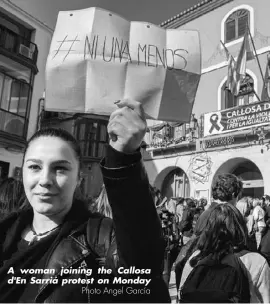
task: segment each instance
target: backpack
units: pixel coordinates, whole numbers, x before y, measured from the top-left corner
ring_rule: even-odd
[[[246,269],[239,257],[247,253],[246,251],[235,254],[229,254],[220,262],[214,260],[211,255],[198,262],[189,275],[180,291],[180,302],[183,303],[246,303],[250,302],[250,298],[249,283]]]
[[[112,233],[114,228],[112,219],[103,216],[95,212],[89,219],[87,223],[86,234],[88,244],[97,261],[99,266],[104,266],[107,254],[111,245],[112,237]]]

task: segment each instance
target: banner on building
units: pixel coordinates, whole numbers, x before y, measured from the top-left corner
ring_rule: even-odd
[[[50,111],[79,112],[108,115],[117,108],[113,101],[125,98],[135,99],[141,102],[149,118],[167,121],[189,122],[197,89],[201,75],[201,55],[199,33],[194,30],[164,29],[152,24],[141,22],[131,22],[113,13],[97,8],[91,8],[75,11],[64,11],[59,13],[57,22],[50,49],[46,67],[46,92],[45,109]]]
[[[269,124],[270,122],[270,102],[258,102],[260,103],[251,104],[234,108],[232,108],[217,112],[212,112],[204,114],[204,136],[219,134],[230,132],[235,130],[239,130],[262,125]]]

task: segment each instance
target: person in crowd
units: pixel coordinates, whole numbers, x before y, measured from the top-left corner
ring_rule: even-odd
[[[154,199],[156,208],[161,209],[167,208],[166,207],[167,198],[162,196],[161,191],[159,189],[155,188],[153,189],[155,189],[154,194],[155,192],[154,197],[155,197]]]
[[[26,210],[12,214],[0,223],[0,302],[14,302],[79,303],[94,302],[170,302],[169,294],[162,277],[162,269],[164,253],[164,243],[161,227],[153,201],[146,172],[142,165],[139,148],[146,129],[146,122],[143,110],[139,102],[126,99],[116,102],[118,109],[111,114],[108,126],[110,141],[105,157],[101,163],[103,179],[112,209],[114,228],[109,236],[110,240],[109,244],[99,243],[99,234],[95,235],[102,252],[91,250],[98,248],[91,242],[94,231],[87,228],[94,218],[84,203],[73,199],[75,190],[79,183],[79,175],[81,163],[80,148],[73,136],[61,129],[42,129],[35,133],[28,141],[23,160],[23,184],[29,206]],[[152,279],[147,286],[131,282],[139,276],[131,271],[131,267],[149,272],[139,274],[142,279]],[[108,270],[106,274],[99,274],[99,257],[105,257],[105,266]],[[12,283],[12,277],[20,277],[24,284]],[[98,278],[108,278],[109,284],[98,284]],[[111,291],[124,286],[123,292],[116,295]],[[114,284],[114,279],[120,277],[120,282]],[[123,284],[122,279],[126,279],[131,284]],[[21,271],[31,269],[35,274]],[[145,287],[143,294],[137,292]],[[92,290],[101,290],[93,294]],[[128,272],[123,274],[123,268]]]
[[[265,233],[262,237],[260,245],[259,252],[265,257],[268,262],[269,266],[270,264],[270,230],[268,227]]]
[[[254,226],[256,241],[257,245],[257,249],[259,249],[259,248],[263,234],[264,234],[266,229],[265,216],[265,212],[262,207],[262,202],[260,199],[256,198],[254,198],[253,201],[253,213],[252,213],[254,221]]]
[[[265,210],[265,222],[267,226],[267,228],[270,227],[270,196],[268,195],[264,195],[262,198],[263,204],[264,202]]]
[[[200,204],[200,200],[199,203],[197,207],[193,208],[192,223],[192,227],[190,231],[189,232],[189,237],[185,236],[183,236],[183,246],[180,248],[179,253],[175,261],[175,271],[176,285],[177,289],[178,289],[180,282],[181,275],[186,261],[188,258],[192,253],[195,247],[196,237],[194,233],[197,222],[199,218],[203,211],[203,207]]]
[[[196,235],[199,235],[203,231],[210,213],[214,207],[218,204],[223,203],[229,203],[235,205],[239,196],[240,196],[243,188],[243,183],[235,175],[231,174],[222,174],[218,175],[212,186],[212,193],[213,201],[208,209],[203,212],[199,218],[196,225],[195,230]]]
[[[211,206],[214,200],[213,199],[212,197],[211,199],[207,201],[207,203],[205,207],[205,210],[209,209]]]
[[[195,251],[196,245],[198,238],[194,233],[186,244],[181,247],[178,255],[175,261],[175,265],[174,270],[175,274],[176,290],[178,290],[180,285],[180,282],[182,274],[185,264],[194,251]],[[177,302],[179,301],[178,294],[177,296]]]
[[[195,217],[194,221],[193,219],[193,224],[197,224],[196,223],[200,215],[205,211],[205,207],[207,204],[207,200],[203,198],[199,200],[198,201],[198,202],[196,206],[194,218]],[[195,227],[195,225],[193,230],[194,232]]]
[[[163,210],[161,214],[160,213],[161,218],[163,234],[166,245],[164,256],[164,260],[163,277],[165,283],[166,283],[167,287],[169,287],[170,278],[171,274],[171,270],[174,262],[178,254],[179,250],[179,238],[177,228],[175,224],[175,215],[170,212],[167,210]]]
[[[204,211],[205,211],[205,209],[208,203],[206,198],[200,198],[199,203],[199,208],[203,209],[201,210]]]
[[[0,186],[0,217],[1,219],[5,217],[11,213],[16,211],[20,209],[25,200],[23,184],[20,180],[18,180],[12,177],[9,177],[2,181],[1,185]]]
[[[245,272],[248,279],[250,298],[250,303],[269,303],[270,299],[270,290],[269,286],[270,278],[270,269],[265,258],[258,253],[246,251],[248,237],[246,224],[243,217],[234,205],[224,203],[222,204],[217,204],[211,211],[206,224],[205,228],[199,236],[194,252],[186,263],[182,274],[179,291],[180,302],[181,300],[181,291],[184,286],[187,279],[193,268],[201,261],[206,258],[210,258],[219,263],[230,254],[237,254],[245,267]]]
[[[248,234],[248,250],[256,252],[257,250],[257,245],[255,236],[254,225],[254,219],[252,213],[252,204],[249,203],[249,197],[242,197],[236,204],[237,209],[238,209],[244,218],[247,226]]]
[[[264,195],[262,198],[263,202],[264,200],[265,208],[265,218],[266,228],[265,233],[262,237],[260,247],[260,253],[267,259],[269,266],[270,264],[270,198],[268,195]]]
[[[246,197],[242,197],[236,204],[237,209],[238,209],[244,218],[247,224],[248,234],[250,234],[252,233],[253,223],[253,219],[252,215],[250,218],[250,207],[248,203],[248,198]]]
[[[108,198],[105,185],[103,184],[99,195],[97,199],[94,202],[90,203],[90,211],[93,213],[99,213],[107,217],[112,218],[112,211]]]
[[[183,217],[184,209],[184,203],[185,199],[183,198],[179,198],[177,199],[176,210],[176,214],[178,226],[179,226],[179,225],[181,222]]]
[[[184,200],[184,206],[186,206],[184,210],[182,220],[179,225],[179,230],[183,237],[183,244],[186,244],[189,240],[193,233],[193,223],[194,215],[196,210],[196,206],[194,201],[192,199],[188,198]]]

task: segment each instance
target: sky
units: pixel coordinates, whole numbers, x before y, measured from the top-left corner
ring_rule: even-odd
[[[49,26],[50,28],[54,29],[59,11],[70,10],[74,10],[92,7],[99,7],[114,12],[131,21],[146,21],[157,25],[169,19],[184,10],[202,1],[200,0],[10,0],[14,3]]]

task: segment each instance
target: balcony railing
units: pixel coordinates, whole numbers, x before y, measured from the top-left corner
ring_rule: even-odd
[[[0,26],[0,48],[1,48],[16,56],[17,58],[30,63],[36,65],[38,53],[38,50],[37,45],[1,25]]]
[[[165,148],[174,146],[182,143],[188,143],[195,142],[195,139],[199,138],[198,137],[199,131],[198,127],[196,124],[196,128],[190,124],[184,124],[178,127],[167,126],[166,128],[161,129],[157,131],[150,130],[148,144],[148,148]]]
[[[26,136],[28,121],[26,118],[11,112],[6,111],[2,109],[0,109],[0,131],[13,135],[17,136],[23,139],[26,139]]]
[[[174,138],[167,136],[160,136],[153,138],[153,139],[150,143],[148,147],[151,148],[164,148],[178,144],[185,141],[188,141],[188,139],[184,136],[178,138]]]

